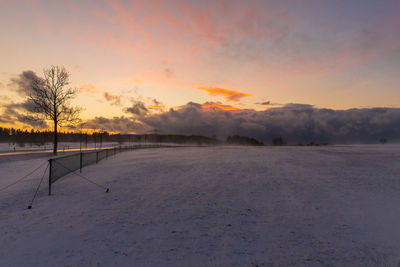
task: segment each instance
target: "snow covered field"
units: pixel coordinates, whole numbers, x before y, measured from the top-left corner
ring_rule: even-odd
[[[356,145],[352,146],[306,147],[212,147],[153,149],[125,152],[84,169],[81,174],[110,189],[110,194],[71,173],[53,184],[53,196],[47,196],[47,180],[42,186],[31,210],[26,209],[42,176],[45,166],[32,176],[0,193],[0,266],[293,266],[397,266],[400,262],[400,145]],[[44,162],[46,158],[35,158],[27,160],[0,161],[0,188],[19,178]]]

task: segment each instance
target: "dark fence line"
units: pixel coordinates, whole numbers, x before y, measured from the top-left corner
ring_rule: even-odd
[[[51,190],[52,184],[62,177],[70,173],[78,170],[82,173],[82,168],[92,164],[96,164],[100,161],[109,157],[113,156],[118,153],[138,149],[151,148],[172,147],[176,146],[172,146],[157,144],[142,144],[140,145],[136,145],[122,146],[106,149],[89,152],[82,152],[65,156],[54,158],[49,159],[49,195],[51,195]]]

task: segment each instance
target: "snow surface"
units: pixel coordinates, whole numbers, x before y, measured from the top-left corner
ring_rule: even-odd
[[[45,165],[32,176],[0,193],[0,266],[294,266],[399,266],[400,257],[400,145],[355,145],[351,146],[306,147],[219,147],[148,149],[125,152],[84,169],[81,174],[110,189],[110,194],[74,174],[68,175],[53,184],[53,196],[47,196],[46,179],[31,210],[26,209],[43,174]],[[19,178],[44,162],[46,158],[0,161],[0,188]]]

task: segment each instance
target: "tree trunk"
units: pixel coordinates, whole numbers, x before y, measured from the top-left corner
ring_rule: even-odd
[[[57,142],[58,144],[57,135],[57,122],[58,121],[54,120],[54,126],[53,141],[54,146],[53,147],[53,154],[56,155],[57,155]]]

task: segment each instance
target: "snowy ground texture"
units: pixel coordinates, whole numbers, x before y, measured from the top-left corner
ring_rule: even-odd
[[[304,147],[214,147],[153,149],[125,152],[84,169],[82,175],[110,188],[110,194],[73,174],[66,176],[55,183],[52,196],[47,196],[46,181],[31,210],[26,210],[45,167],[22,182],[0,193],[0,266],[398,266],[400,262],[400,145],[359,145],[354,146]],[[36,158],[29,160],[3,161],[0,165],[0,188],[40,165],[46,158]]]

